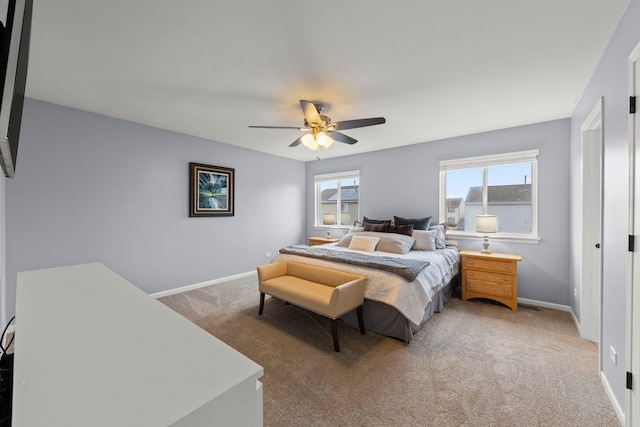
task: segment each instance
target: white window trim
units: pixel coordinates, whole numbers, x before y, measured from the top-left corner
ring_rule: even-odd
[[[314,180],[315,203],[314,206],[314,224],[313,228],[317,230],[338,229],[348,229],[351,227],[347,225],[336,225],[330,226],[321,224],[318,214],[318,209],[321,202],[321,193],[318,185],[320,182],[332,180],[342,180],[352,178],[360,179],[360,170],[354,170],[350,171],[315,175]]]
[[[447,216],[446,202],[444,203],[446,195],[446,172],[451,170],[472,168],[477,167],[488,167],[498,165],[522,162],[532,162],[532,171],[531,182],[532,186],[531,201],[532,215],[531,234],[503,233],[495,233],[490,236],[490,240],[508,242],[538,243],[541,239],[538,235],[538,164],[539,149],[531,150],[454,159],[440,161],[439,215],[440,222],[446,222]],[[474,232],[467,232],[456,230],[447,230],[447,238],[468,239],[476,240],[483,237],[478,233]]]

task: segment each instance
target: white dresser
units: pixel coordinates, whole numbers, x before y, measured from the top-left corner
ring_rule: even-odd
[[[263,415],[262,367],[252,361],[143,292],[101,264],[87,264],[18,273],[16,310],[14,392],[12,426],[17,427],[162,426],[262,426]]]

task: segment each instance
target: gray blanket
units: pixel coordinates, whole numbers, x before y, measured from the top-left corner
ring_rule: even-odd
[[[402,259],[390,257],[373,256],[362,253],[338,251],[320,247],[311,247],[304,245],[297,245],[280,249],[279,253],[296,255],[362,266],[386,271],[397,275],[410,282],[414,281],[420,272],[429,265],[428,261],[415,260],[411,259]]]

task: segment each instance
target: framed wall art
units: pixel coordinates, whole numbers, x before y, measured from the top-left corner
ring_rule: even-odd
[[[190,165],[190,217],[219,216],[234,216],[234,194],[235,170],[232,168],[221,167],[191,162]]]

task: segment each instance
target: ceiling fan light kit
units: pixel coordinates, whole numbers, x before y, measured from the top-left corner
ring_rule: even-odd
[[[327,149],[333,144],[334,140],[324,132],[316,132],[312,133],[303,135],[301,140],[303,145],[310,149],[314,151],[318,149],[319,145]]]
[[[334,122],[327,116],[320,114],[324,108],[324,104],[301,100],[299,101],[305,117],[304,123],[305,127],[263,126],[248,126],[252,128],[283,129],[295,129],[306,132],[311,132],[300,137],[290,144],[290,148],[302,144],[315,152],[320,145],[328,149],[336,140],[350,145],[355,144],[357,140],[337,131],[381,124],[383,124],[387,121],[381,117]]]

